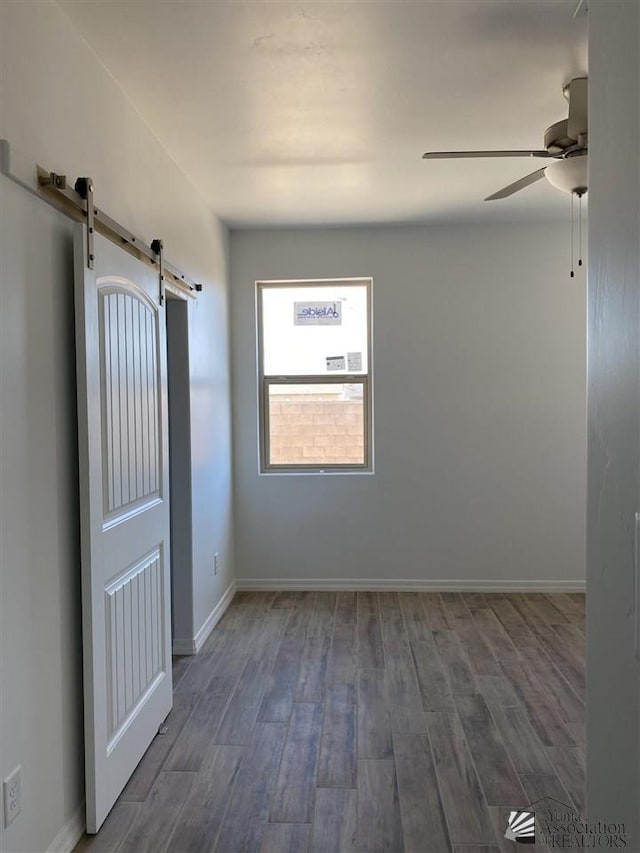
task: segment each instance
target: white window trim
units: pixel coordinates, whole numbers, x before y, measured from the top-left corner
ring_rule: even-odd
[[[370,277],[346,278],[299,280],[256,281],[256,314],[258,394],[259,449],[259,474],[373,474],[373,389],[372,328],[373,324],[372,281]],[[349,374],[287,375],[264,375],[263,311],[262,296],[266,289],[300,287],[318,287],[336,285],[366,287],[367,309],[367,372]],[[364,425],[364,463],[357,465],[351,464],[273,464],[269,463],[269,432],[268,425],[269,403],[269,386],[275,384],[341,384],[346,383],[363,384]]]

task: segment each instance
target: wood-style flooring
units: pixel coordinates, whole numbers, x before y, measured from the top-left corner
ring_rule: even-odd
[[[75,853],[257,853],[513,853],[516,845],[504,838],[507,811],[547,796],[584,810],[584,596],[579,594],[339,593],[244,593],[239,593],[198,656],[174,661],[174,708],[167,721],[167,733],[155,739],[97,837],[83,837]]]

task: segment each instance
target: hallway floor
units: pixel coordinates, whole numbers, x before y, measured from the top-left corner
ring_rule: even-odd
[[[508,812],[547,797],[584,811],[584,594],[336,593],[239,593],[197,657],[174,660],[174,708],[167,721],[167,734],[157,735],[98,836],[82,838],[74,853],[320,853],[403,853],[514,853],[515,843],[504,838]],[[548,849],[538,844],[526,846],[529,851]]]

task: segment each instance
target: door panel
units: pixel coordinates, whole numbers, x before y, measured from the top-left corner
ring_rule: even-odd
[[[95,270],[87,269],[84,225],[75,233],[76,317],[81,510],[87,830],[96,833],[169,711],[172,705],[170,611],[168,434],[164,310],[158,303],[159,286],[157,273],[101,236],[95,236]]]
[[[140,501],[158,495],[160,489],[159,428],[160,415],[159,408],[157,367],[157,342],[154,310],[142,296],[119,289],[115,284],[99,288],[100,313],[102,394],[104,481],[104,504],[107,515],[118,514]]]

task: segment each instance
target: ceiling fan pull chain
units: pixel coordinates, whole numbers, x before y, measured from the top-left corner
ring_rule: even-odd
[[[579,238],[578,261],[578,266],[581,267],[583,263],[582,258],[582,239],[583,235],[582,210],[582,204],[583,196],[579,194]]]
[[[574,271],[574,195],[572,192],[570,195],[570,254],[571,258],[570,265],[571,266],[570,273],[570,277],[573,278],[575,274]]]

